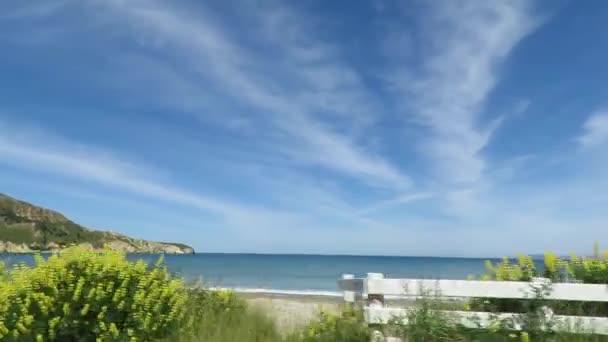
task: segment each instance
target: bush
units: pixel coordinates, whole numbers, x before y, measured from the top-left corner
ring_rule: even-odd
[[[412,341],[460,341],[458,328],[455,319],[443,310],[441,302],[423,297],[422,299],[417,299],[414,308],[407,314],[407,324],[398,329],[398,334],[402,336],[405,340]]]
[[[330,314],[323,312],[320,313],[318,319],[312,322],[299,334],[291,337],[289,341],[316,342],[369,342],[371,337],[370,330],[367,325],[363,321],[361,312],[347,308],[339,315]]]
[[[544,257],[544,269],[539,270],[530,256],[519,256],[516,264],[512,262],[506,258],[494,265],[490,262],[486,262],[486,274],[481,278],[485,280],[508,281],[529,281],[536,277],[548,278],[553,282],[575,282],[599,284],[608,284],[608,252],[602,256],[596,251],[594,258],[584,258],[571,255],[569,259],[560,258],[552,253],[546,253]],[[545,301],[541,305],[548,305],[556,314],[573,315],[602,316],[608,316],[608,304],[596,302],[558,301]],[[470,304],[471,308],[475,310],[498,312],[530,312],[530,300],[506,299],[473,299]]]
[[[211,291],[198,287],[188,290],[188,304],[184,318],[180,323],[175,335],[168,340],[183,342],[197,341],[216,342],[247,341],[265,342],[280,341],[281,337],[274,324],[263,312],[249,308],[244,300],[240,298],[232,291],[225,290],[217,291]]]
[[[585,334],[575,331],[558,334],[550,331],[542,331],[539,326],[534,326],[534,318],[518,323],[522,324],[523,331],[513,330],[513,321],[491,316],[487,328],[473,328],[469,325],[466,327],[461,324],[457,316],[452,316],[449,312],[441,311],[446,308],[446,303],[441,301],[439,297],[431,297],[424,294],[422,298],[418,299],[407,316],[407,324],[401,324],[401,319],[394,319],[386,328],[387,336],[398,336],[405,342],[445,342],[450,341],[473,342],[504,342],[508,341],[519,342],[539,341],[546,342],[589,342],[593,341],[602,342],[608,341],[608,336]],[[552,325],[551,321],[537,322],[536,324]],[[475,323],[475,318],[471,318],[472,322]]]
[[[46,261],[39,255],[35,256],[36,266],[32,268],[22,264],[17,266],[0,280],[0,341],[70,341],[121,340],[146,341],[168,336],[174,332],[178,323],[183,320],[186,307],[187,293],[183,281],[171,278],[161,259],[152,268],[142,261],[134,262],[127,261],[124,254],[115,252],[95,253],[74,247],[51,256]]]

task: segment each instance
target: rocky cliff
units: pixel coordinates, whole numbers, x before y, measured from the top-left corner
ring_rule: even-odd
[[[55,251],[70,245],[83,245],[95,250],[109,249],[133,253],[151,253],[190,254],[194,253],[194,249],[184,244],[163,242],[158,242],[132,238],[125,235],[113,232],[94,230],[84,227],[73,222],[58,212],[15,199],[0,193],[0,252],[23,253],[39,251]]]

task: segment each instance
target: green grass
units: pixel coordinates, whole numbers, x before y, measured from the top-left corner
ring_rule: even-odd
[[[434,297],[424,297],[416,301],[415,307],[408,316],[408,324],[400,325],[395,323],[387,325],[384,329],[388,335],[401,337],[403,341],[426,341],[430,342],[457,341],[467,342],[482,341],[523,341],[565,342],[586,341],[608,342],[608,336],[585,334],[581,331],[561,332],[560,333],[550,330],[543,330],[537,322],[538,318],[537,312],[530,311],[523,314],[523,319],[520,323],[526,328],[522,331],[513,331],[511,322],[494,320],[487,329],[473,329],[462,326],[459,322],[458,317],[442,310],[445,304]],[[548,327],[554,326],[553,322],[546,321]]]
[[[275,324],[272,320],[265,312],[252,308],[247,308],[241,311],[226,311],[222,310],[218,311],[207,308],[199,316],[195,316],[199,321],[194,330],[185,329],[176,331],[175,335],[170,337],[165,341],[178,342],[196,342],[200,341],[211,342],[253,341],[266,342],[271,342],[288,341],[278,330]],[[196,303],[205,305],[205,303]]]

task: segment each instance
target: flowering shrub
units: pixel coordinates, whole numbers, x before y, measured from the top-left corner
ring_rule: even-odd
[[[508,258],[503,258],[502,262],[494,264],[488,261],[486,263],[486,273],[481,278],[485,280],[514,281],[529,281],[534,277],[543,277],[548,278],[555,282],[579,281],[585,283],[589,283],[604,284],[608,283],[608,252],[603,257],[591,258],[579,257],[575,255],[571,255],[569,259],[560,258],[552,253],[546,253],[544,257],[544,270],[538,269],[530,256],[519,255],[517,259],[517,263],[512,263]]]
[[[180,325],[173,337],[166,341],[177,342],[197,342],[201,341],[210,342],[271,342],[275,341],[288,342],[281,336],[273,319],[258,307],[249,307],[244,299],[238,296],[233,290],[209,290],[199,287],[195,287],[189,290],[187,312],[183,321],[184,326]]]
[[[342,313],[337,315],[323,312],[321,312],[318,318],[310,323],[307,328],[296,340],[306,342],[348,342],[369,341],[371,337],[370,332],[366,324],[362,324],[362,317],[361,312],[346,308]]]
[[[535,277],[539,277],[540,275],[532,258],[529,256],[520,255],[517,259],[518,263],[513,263],[507,258],[503,258],[502,262],[500,262],[494,265],[490,261],[486,261],[486,274],[482,275],[482,279],[487,280],[510,281],[529,281]]]
[[[553,282],[577,282],[599,284],[608,284],[608,251],[603,256],[596,252],[594,257],[579,257],[573,254],[568,258],[561,258],[552,253],[545,253],[544,258],[544,269],[539,269],[530,256],[519,256],[516,263],[506,258],[495,264],[486,261],[486,273],[482,276],[482,280],[511,281],[530,281],[535,277],[549,278]],[[578,315],[608,316],[608,307],[606,303],[563,301],[547,301],[545,304],[552,308],[555,313],[563,314]],[[529,300],[509,299],[474,299],[469,304],[470,308],[477,310],[501,312],[529,312]]]
[[[85,249],[73,247],[51,256],[46,260],[39,255],[35,256],[36,266],[31,268],[25,265],[17,265],[0,279],[0,341],[39,341],[110,340],[145,341],[166,337],[173,332],[178,321],[182,320],[187,302],[186,288],[182,280],[172,278],[160,260],[152,268],[142,261],[134,262],[127,261],[124,254],[115,252],[93,253]]]

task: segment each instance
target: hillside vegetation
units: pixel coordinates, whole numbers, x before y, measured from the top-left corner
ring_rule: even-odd
[[[174,243],[155,242],[132,238],[118,233],[88,229],[70,220],[60,213],[0,194],[0,252],[24,252],[57,250],[70,245],[83,245],[93,249],[101,249],[105,246],[110,249],[128,252],[143,253],[194,253],[193,249],[186,245]]]

